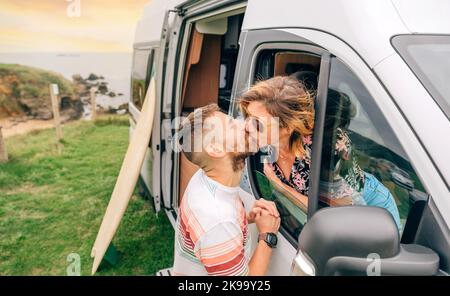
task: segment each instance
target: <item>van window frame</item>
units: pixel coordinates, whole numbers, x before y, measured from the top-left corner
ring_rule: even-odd
[[[260,43],[254,50],[251,59],[247,80],[251,86],[254,82],[256,65],[259,55],[262,51],[272,49],[301,52],[317,55],[321,58],[315,108],[316,112],[313,138],[310,183],[310,187],[308,195],[308,204],[307,221],[311,218],[318,209],[319,195],[319,182],[320,164],[322,148],[323,128],[325,116],[325,110],[327,97],[331,55],[327,50],[309,43],[295,42],[269,42]],[[261,197],[258,186],[257,187],[253,173],[248,161],[247,163],[247,170],[250,186],[255,199],[260,199]],[[298,238],[293,237],[282,225],[279,231],[289,242],[293,247],[298,248]],[[238,107],[230,107],[230,112],[235,113]],[[232,95],[232,106],[237,103],[234,95]]]

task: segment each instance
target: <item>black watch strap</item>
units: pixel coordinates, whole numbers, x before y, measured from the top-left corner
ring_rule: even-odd
[[[262,240],[271,248],[275,248],[277,244],[277,237],[275,233],[260,233],[258,237],[258,243],[261,239]]]

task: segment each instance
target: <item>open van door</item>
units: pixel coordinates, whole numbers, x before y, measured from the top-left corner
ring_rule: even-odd
[[[159,199],[166,211],[170,211],[174,209],[172,194],[172,180],[173,159],[172,142],[172,120],[175,116],[172,102],[174,77],[176,61],[176,50],[179,38],[179,29],[183,19],[180,12],[176,9],[166,10],[165,17],[160,40],[161,57],[158,66],[160,70],[161,101],[157,108],[160,111],[156,118],[159,123],[160,135],[160,146],[158,151],[160,158],[159,167],[154,167],[154,171],[160,172],[160,175],[153,178],[155,186],[159,186],[161,197],[155,198],[155,203]],[[170,221],[174,226],[175,220],[175,215],[167,213]]]
[[[155,212],[158,213],[161,209],[161,203],[163,203],[163,207],[171,207],[162,201],[161,196],[164,196],[160,186],[167,179],[165,173],[164,173],[166,165],[162,156],[166,149],[165,140],[165,134],[162,113],[164,93],[164,80],[166,69],[165,65],[167,61],[168,41],[170,37],[169,30],[169,21],[170,11],[166,10],[161,34],[159,50],[159,56],[157,64],[157,71],[156,76],[157,84],[156,89],[158,100],[155,107],[155,113],[151,144],[151,148],[153,156],[152,169],[152,194]]]

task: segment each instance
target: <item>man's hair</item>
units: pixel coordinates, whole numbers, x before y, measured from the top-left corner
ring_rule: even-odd
[[[203,150],[203,136],[205,132],[204,127],[205,129],[204,123],[206,119],[214,115],[215,112],[220,112],[221,110],[217,104],[210,104],[203,107],[196,109],[188,115],[186,119],[182,122],[181,126],[178,131],[178,142],[181,146],[184,154],[188,160],[202,168],[207,164],[205,162],[206,158],[206,154]],[[196,147],[201,147],[201,151],[197,151]]]

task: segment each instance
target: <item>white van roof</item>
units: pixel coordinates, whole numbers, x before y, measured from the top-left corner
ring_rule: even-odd
[[[143,14],[141,18],[138,22],[136,28],[135,35],[134,44],[146,43],[151,42],[159,42],[160,40],[166,11],[172,9],[186,0],[152,0],[147,4],[145,5]],[[172,14],[172,18],[169,18],[169,23],[173,18]]]
[[[384,58],[393,53],[393,49],[390,43],[390,37],[400,34],[421,33],[450,34],[450,18],[445,15],[450,11],[450,1],[444,0],[337,0],[330,1],[326,0],[249,0],[242,29],[247,30],[267,28],[311,28],[333,34],[351,46],[373,67]],[[165,12],[178,6],[196,2],[195,1],[177,0],[152,0],[145,6],[143,15],[136,28],[135,43],[159,42],[164,21]],[[174,15],[172,14],[168,21],[171,22]]]
[[[267,28],[284,28],[289,27],[317,29],[335,35],[353,47],[372,67],[394,51],[390,43],[390,37],[399,34],[422,33],[443,33],[450,34],[450,19],[447,15],[450,11],[450,1],[444,0],[338,0],[326,0],[249,0],[242,30],[247,30]]]

